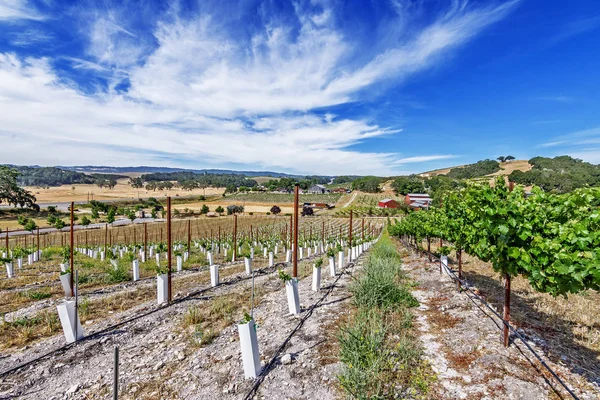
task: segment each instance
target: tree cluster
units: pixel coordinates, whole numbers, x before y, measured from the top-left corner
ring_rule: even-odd
[[[381,192],[380,185],[387,179],[373,176],[362,177],[357,179],[352,182],[352,189],[370,193],[377,193]]]
[[[596,186],[600,186],[600,166],[592,164],[567,156],[559,156],[554,158],[536,157],[528,161],[533,166],[531,170],[527,171],[523,171],[515,170],[509,175],[509,179],[516,183],[528,186],[537,186],[546,191],[558,193],[567,193],[579,188]]]
[[[243,213],[244,211],[244,206],[242,205],[231,205],[227,206],[227,215],[238,214]]]
[[[494,160],[486,159],[473,164],[468,165],[451,169],[446,176],[456,179],[470,179],[474,178],[481,177],[491,174],[500,170],[500,167],[498,162]]]

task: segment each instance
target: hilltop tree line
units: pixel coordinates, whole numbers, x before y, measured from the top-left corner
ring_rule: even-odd
[[[515,170],[509,175],[509,179],[516,183],[528,186],[532,185],[537,186],[547,192],[562,193],[568,193],[578,188],[600,186],[600,165],[596,165],[577,159],[567,156],[559,156],[554,158],[536,157],[529,160],[529,164],[533,165],[530,171],[523,171]]]
[[[24,186],[53,187],[62,185],[83,184],[97,184],[104,181],[106,186],[112,181],[116,182],[117,179],[124,178],[125,176],[109,174],[86,174],[78,172],[65,170],[54,167],[39,167],[19,166],[5,165],[9,168],[18,172],[17,185]]]
[[[285,177],[278,179],[272,179],[263,184],[267,190],[274,191],[280,189],[289,191],[293,191],[295,184],[298,183],[301,190],[306,190],[316,184],[325,184],[329,183],[330,179],[326,177],[316,176],[307,176],[299,179],[297,178]]]

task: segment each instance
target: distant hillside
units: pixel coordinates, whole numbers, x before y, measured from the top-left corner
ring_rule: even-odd
[[[218,169],[188,169],[182,168],[160,167],[141,166],[123,167],[97,166],[58,166],[60,169],[85,173],[113,173],[117,174],[128,173],[161,173],[184,172],[190,172],[198,174],[214,174],[243,175],[251,177],[257,177],[261,176],[278,178],[283,177],[301,177],[303,176],[269,171],[242,171]]]
[[[494,169],[487,170],[484,168],[480,169],[481,173],[476,172],[477,168],[474,166],[483,161],[473,164],[456,166],[425,172],[418,175],[425,177],[440,175],[448,175],[452,170],[456,171],[451,175],[463,175],[461,174],[457,174],[457,170],[470,168],[473,172],[467,177],[472,178],[472,177],[495,176],[505,176],[509,175],[514,171],[529,171],[533,166],[526,160],[515,160],[507,162],[498,163],[499,170],[492,172],[488,171],[494,171]],[[460,178],[464,176],[456,176]]]
[[[23,166],[9,165],[8,166],[15,169],[19,172],[18,180],[18,184],[22,186],[34,186],[45,187],[66,185],[79,184],[94,184],[100,181],[109,180],[116,180],[125,177],[121,175],[101,173],[103,174],[91,174],[87,175],[80,172],[65,170],[55,167]]]

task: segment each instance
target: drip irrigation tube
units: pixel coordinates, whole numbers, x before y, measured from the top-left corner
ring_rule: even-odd
[[[469,292],[497,317],[501,320],[503,325],[507,326],[510,331],[526,346],[535,357],[550,373],[559,383],[575,400],[579,400],[579,398],[556,373],[527,342],[525,338],[507,321],[503,319],[501,315],[493,309],[489,303],[475,292],[471,290],[469,282],[463,279],[460,279],[451,269],[446,266],[443,267],[447,275],[452,279],[461,283],[463,289]],[[433,260],[436,260],[441,263],[441,260],[431,252],[417,248],[416,250],[424,253],[432,257]],[[403,240],[404,245],[409,248],[415,248],[413,246],[404,241]],[[473,303],[477,305],[470,296],[466,295]]]

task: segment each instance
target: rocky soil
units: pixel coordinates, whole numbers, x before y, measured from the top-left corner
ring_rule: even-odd
[[[243,399],[247,397],[262,399],[338,399],[344,396],[335,383],[340,364],[337,358],[336,336],[338,321],[346,317],[351,299],[347,288],[363,261],[359,260],[332,279],[324,264],[321,292],[312,292],[310,274],[299,283],[302,311],[299,316],[289,316],[284,286],[272,269],[255,278],[255,287],[259,303],[254,310],[262,362],[267,372],[260,381],[244,379],[236,323],[230,323],[208,344],[202,347],[182,322],[190,307],[211,308],[221,298],[251,291],[250,280],[239,280],[246,275],[242,273],[226,278],[228,282],[193,298],[163,308],[100,336],[84,341],[0,380],[0,399],[105,399],[111,396],[114,346],[118,346],[120,353],[120,399]],[[430,399],[547,399],[570,398],[523,345],[517,341],[508,348],[501,346],[499,321],[493,321],[470,300],[466,293],[457,291],[455,283],[425,258],[407,253],[403,267],[415,283],[413,292],[422,305],[414,309],[415,323],[428,360],[437,377],[430,391]],[[0,360],[0,371],[62,345],[63,337],[57,335]],[[581,376],[570,372],[568,368],[544,359],[583,399],[600,399],[600,391]],[[154,303],[146,303],[87,328],[94,331],[155,308]],[[538,338],[531,338],[531,345],[543,354]],[[241,308],[234,310],[237,319],[240,315]]]
[[[572,398],[535,358],[531,352],[517,339],[506,349],[501,342],[501,322],[475,298],[466,291],[459,292],[455,283],[447,272],[439,273],[439,263],[430,263],[427,258],[413,254],[405,256],[403,268],[418,285],[413,292],[421,306],[415,310],[417,324],[427,357],[438,378],[436,395],[445,399],[523,399],[531,400]],[[544,340],[529,335],[529,344],[542,356],[544,360],[575,392],[580,399],[600,399],[600,389],[587,381],[581,376],[570,372],[566,365],[559,365],[546,358],[540,345]],[[478,292],[477,288],[471,287],[474,292]]]
[[[35,363],[0,382],[0,398],[45,399],[97,399],[109,397],[112,389],[113,352],[116,345],[120,349],[120,398],[127,399],[222,399],[244,398],[254,385],[254,381],[244,379],[236,324],[229,325],[208,345],[201,347],[182,326],[182,318],[191,306],[207,307],[220,296],[250,291],[250,279],[235,284],[219,286],[196,298],[162,309],[94,339],[82,341],[75,346]],[[262,302],[254,309],[263,366],[270,365],[269,371],[257,392],[258,398],[336,398],[336,388],[330,383],[335,380],[336,362],[328,359],[335,337],[329,328],[348,299],[347,288],[351,273],[359,266],[351,265],[335,278],[330,277],[324,265],[321,292],[312,292],[310,275],[299,283],[302,312],[299,316],[288,315],[284,286],[272,271],[255,279],[256,292],[263,292]],[[0,360],[1,371],[64,344],[63,336],[56,336]],[[154,304],[146,303],[93,326],[94,331],[155,308]],[[279,348],[298,325],[302,325],[279,353]],[[227,279],[235,280],[244,274]]]

